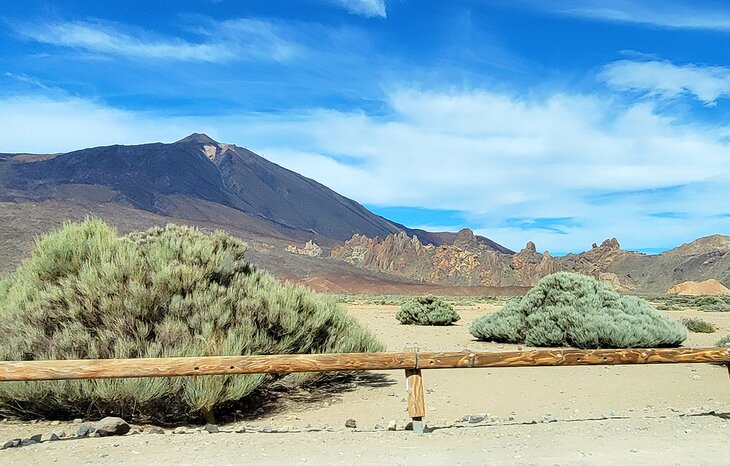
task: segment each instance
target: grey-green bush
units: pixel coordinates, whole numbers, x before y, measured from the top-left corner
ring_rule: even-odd
[[[282,284],[244,261],[245,244],[221,231],[209,235],[188,227],[169,226],[119,237],[114,229],[96,219],[68,225],[38,240],[31,257],[0,284],[0,360],[169,357],[186,356],[380,351],[384,347],[345,313],[333,301],[299,287]],[[134,418],[174,421],[212,417],[214,411],[245,399],[251,392],[275,379],[271,376],[257,375],[0,383],[0,412],[22,416],[65,417],[114,414]]]
[[[680,345],[687,337],[687,331],[681,323],[667,319],[645,301],[636,297],[619,295],[612,287],[588,276],[565,272],[560,272],[543,278],[521,299],[510,300],[497,312],[480,317],[471,324],[470,333],[479,340],[514,343],[522,343],[532,346],[569,346],[583,348],[663,347]]]
[[[418,297],[403,304],[395,317],[400,323],[405,324],[425,325],[440,326],[449,325],[460,320],[460,316],[456,312],[451,305],[436,297],[432,296]]]
[[[716,342],[716,346],[720,347],[729,346],[730,346],[730,335],[727,335],[723,337]]]
[[[687,329],[692,332],[697,333],[714,333],[716,330],[715,326],[710,323],[699,318],[683,318],[682,322]]]

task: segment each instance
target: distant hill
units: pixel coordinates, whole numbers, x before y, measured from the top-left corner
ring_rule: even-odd
[[[650,255],[622,250],[617,239],[610,239],[582,253],[553,258],[548,252],[539,253],[534,243],[530,242],[517,254],[506,254],[481,245],[469,229],[460,231],[452,244],[429,246],[403,232],[378,239],[357,235],[331,251],[332,257],[371,271],[388,273],[403,278],[444,285],[501,286],[532,286],[542,277],[558,271],[572,271],[592,276],[609,283],[619,290],[643,293],[664,293],[673,286],[684,281],[715,279],[730,285],[730,237],[718,235],[700,239],[657,255]]]

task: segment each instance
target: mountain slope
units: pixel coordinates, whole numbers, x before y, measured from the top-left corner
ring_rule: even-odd
[[[50,200],[71,192],[72,197],[94,198],[90,186],[107,188],[114,193],[114,200],[153,213],[196,219],[207,209],[199,203],[214,203],[263,220],[283,229],[295,237],[308,234],[335,240],[343,240],[356,233],[378,236],[400,231],[402,227],[370,212],[359,204],[338,194],[317,182],[274,164],[248,150],[233,145],[221,144],[202,134],[194,134],[173,144],[156,143],[133,146],[110,146],[87,149],[47,157],[3,156],[0,196],[5,200],[17,199]]]

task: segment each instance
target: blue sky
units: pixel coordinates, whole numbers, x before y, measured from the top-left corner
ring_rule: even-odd
[[[531,240],[554,254],[583,250],[606,238],[617,237],[625,248],[657,252],[709,234],[730,234],[730,8],[725,1],[629,1],[351,0],[43,1],[5,0],[0,15],[0,152],[57,152],[105,144],[174,141],[192,132],[206,132],[219,141],[238,144],[327,185],[387,217],[413,227],[453,230],[467,226],[515,250]]]

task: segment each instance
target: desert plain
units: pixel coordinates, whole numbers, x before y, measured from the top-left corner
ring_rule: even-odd
[[[151,426],[134,424],[131,433],[121,437],[69,439],[0,451],[0,464],[208,464],[589,464],[730,464],[730,379],[727,367],[707,364],[426,370],[423,374],[427,409],[426,432],[422,437],[405,428],[408,422],[403,371],[363,372],[348,380],[268,394],[258,410],[219,426],[221,433],[200,432],[199,426],[161,426],[166,434],[149,434]],[[425,351],[501,351],[530,348],[515,345],[479,342],[472,338],[467,327],[474,318],[499,308],[500,303],[462,300],[455,307],[462,319],[452,327],[402,326],[393,318],[399,306],[353,301],[345,305],[350,315],[368,327],[393,352],[412,344]],[[719,328],[712,334],[691,333],[684,346],[712,346],[715,341],[730,332],[730,313],[687,310],[662,312],[671,318],[700,317]],[[0,440],[60,430],[73,434],[79,425],[69,422],[10,420],[0,421]],[[355,419],[356,428],[345,427],[346,420]],[[395,421],[397,431],[386,430],[390,421]]]

